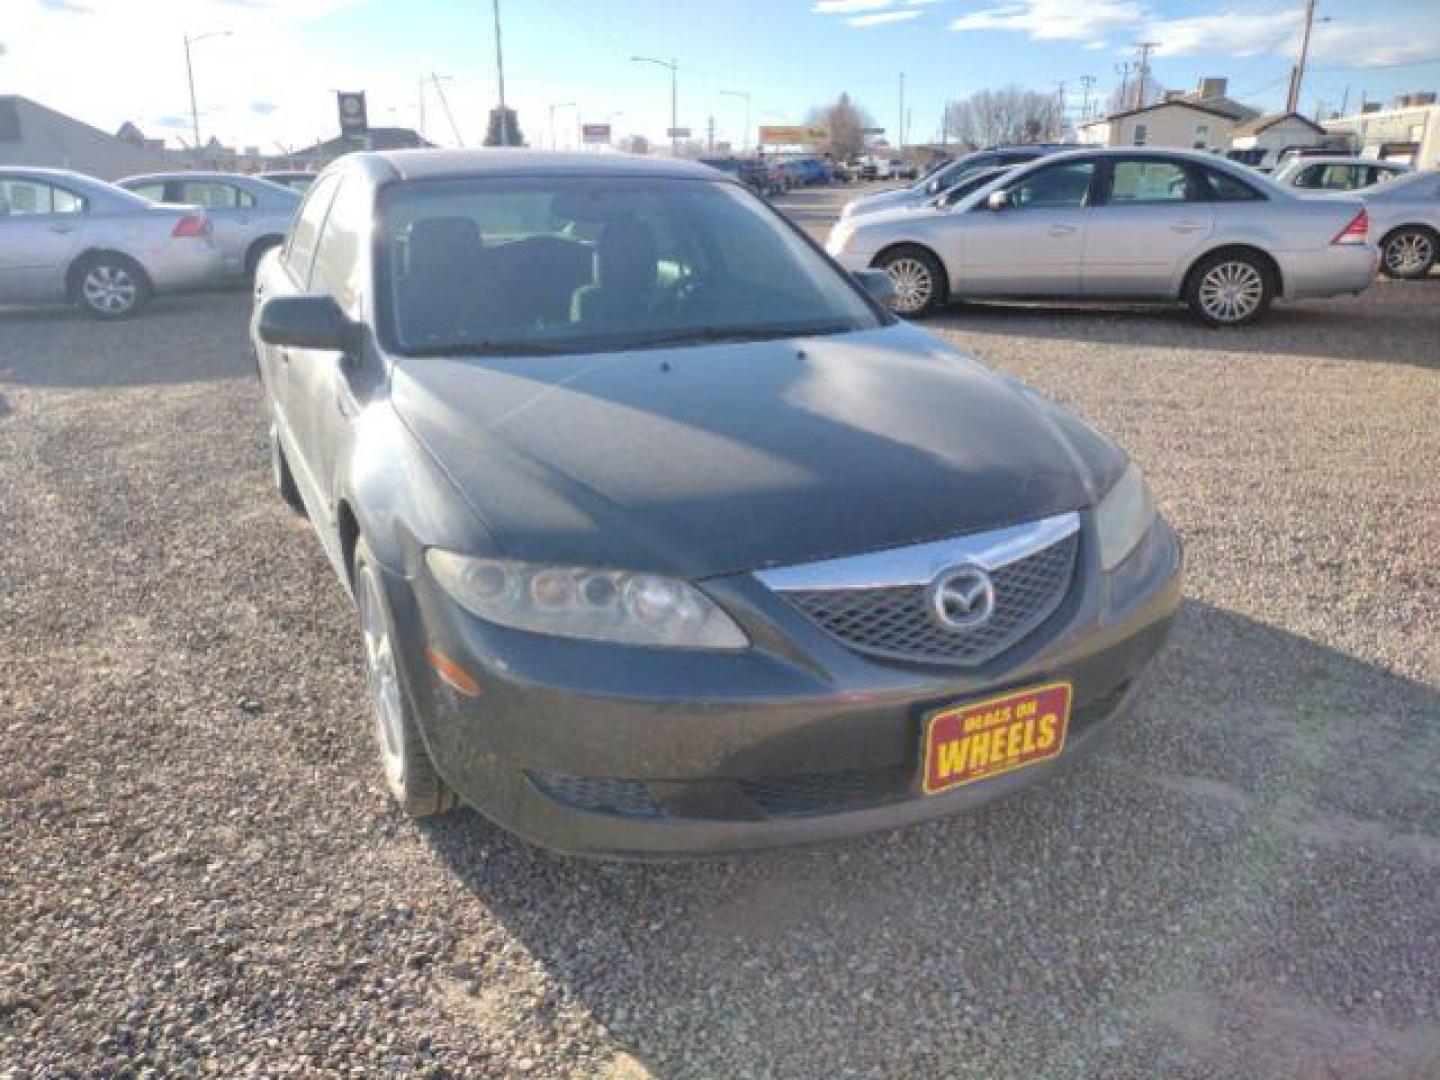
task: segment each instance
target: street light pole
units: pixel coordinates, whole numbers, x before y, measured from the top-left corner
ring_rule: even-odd
[[[197,155],[201,152],[200,130],[198,118],[198,110],[191,52],[191,46],[207,38],[230,35],[232,31],[226,30],[208,32],[194,37],[184,34],[184,42],[187,76],[192,117],[192,134]]]
[[[741,151],[748,149],[751,130],[751,93],[728,90],[721,90],[720,95],[729,96],[745,99],[745,124],[741,142]]]
[[[503,146],[510,146],[511,127],[506,109],[505,90],[503,67],[503,52],[499,0],[492,0],[492,5],[495,37],[501,144]]]
[[[665,60],[648,57],[632,56],[631,61],[655,64],[669,69],[671,74],[671,93],[672,103],[670,131],[671,135],[672,155],[678,156],[678,126],[678,101],[677,82],[678,64],[675,59]]]
[[[551,149],[553,151],[558,149],[555,124],[555,114],[557,109],[573,107],[578,107],[576,103],[572,102],[552,103],[548,106],[549,112],[549,130]]]
[[[1315,15],[1315,0],[1307,0],[1304,18],[1304,25],[1298,59],[1292,71],[1287,98],[1286,113],[1297,112],[1301,90]]]

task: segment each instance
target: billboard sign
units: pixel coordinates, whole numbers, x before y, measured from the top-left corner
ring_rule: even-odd
[[[672,127],[667,130],[667,137],[674,139],[683,138],[689,138],[691,135],[691,129],[688,127]]]
[[[368,129],[368,123],[365,94],[361,92],[337,92],[337,102],[341,132],[342,136],[356,136],[364,134]]]
[[[611,124],[581,124],[582,142],[586,144],[608,144],[611,140]]]
[[[770,125],[759,127],[759,143],[771,145],[806,145],[821,142],[828,138],[828,129],[822,126],[810,125]]]

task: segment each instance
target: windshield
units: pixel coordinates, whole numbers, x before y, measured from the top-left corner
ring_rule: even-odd
[[[384,246],[379,294],[386,297],[395,344],[402,353],[554,353],[845,332],[881,326],[886,317],[783,220],[747,192],[731,183],[683,179],[570,176],[481,178],[402,184],[390,189],[382,203]]]

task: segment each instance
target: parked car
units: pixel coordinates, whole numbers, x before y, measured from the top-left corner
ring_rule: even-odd
[[[784,177],[769,164],[763,161],[754,159],[745,159],[740,161],[737,171],[737,178],[754,192],[762,196],[769,197],[783,193],[785,189]]]
[[[1064,152],[1018,167],[958,202],[917,211],[892,210],[839,221],[829,234],[828,251],[848,269],[885,268],[897,285],[896,310],[909,315],[926,314],[951,300],[972,297],[1102,297],[1183,300],[1200,319],[1212,325],[1241,325],[1261,316],[1274,298],[1316,297],[1363,291],[1373,280],[1378,254],[1370,242],[1364,206],[1357,200],[1303,199],[1249,171],[1211,155],[1186,151],[1110,149]]]
[[[259,173],[260,178],[303,194],[313,183],[317,175],[315,172],[300,170],[279,170]]]
[[[840,214],[842,219],[908,206],[921,206],[975,174],[999,166],[1028,162],[1069,147],[1036,145],[1016,147],[997,147],[971,153],[954,160],[911,185],[865,195],[846,204]]]
[[[1387,276],[1405,279],[1425,278],[1440,260],[1440,172],[1427,170],[1403,175],[1359,192],[1369,213],[1371,233],[1377,237],[1381,256],[1380,268]]]
[[[1324,156],[1292,156],[1274,172],[1273,177],[1276,183],[1297,189],[1301,194],[1312,191],[1353,191],[1366,188],[1414,171],[1412,165],[1396,162],[1383,162],[1351,155],[1328,155]]]
[[[51,169],[0,167],[0,303],[71,301],[96,318],[117,319],[136,314],[155,293],[203,286],[218,277],[220,256],[211,239],[211,223],[203,211],[194,207],[161,207],[117,187],[75,172]]]
[[[119,186],[157,203],[198,205],[204,207],[214,227],[214,241],[223,258],[223,272],[228,276],[250,279],[261,256],[268,250],[283,242],[300,200],[298,192],[256,177],[222,172],[178,172],[136,176],[119,181]]]
[[[309,194],[286,247],[261,261],[253,326],[279,493],[306,512],[358,610],[378,753],[390,792],[411,815],[432,814],[463,800],[534,843],[594,854],[668,854],[772,846],[904,825],[970,808],[1051,774],[1093,747],[1127,710],[1179,602],[1180,548],[1124,453],[1073,415],[892,315],[876,300],[891,288],[882,273],[842,274],[809,240],[735,181],[696,164],[655,158],[499,151],[353,153],[326,170]]]

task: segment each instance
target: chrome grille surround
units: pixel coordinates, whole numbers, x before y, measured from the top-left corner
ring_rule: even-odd
[[[1079,545],[1079,514],[1071,512],[1023,525],[936,542],[756,573],[757,579],[787,600],[823,630],[856,652],[892,659],[964,666],[979,666],[1019,643],[1058,609],[1073,581]],[[945,626],[932,615],[931,584],[947,572],[966,565],[987,571],[995,587],[995,611],[984,624],[959,630]]]

